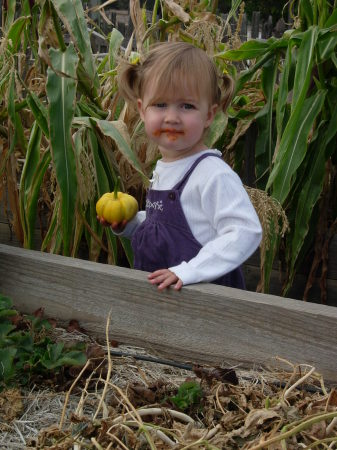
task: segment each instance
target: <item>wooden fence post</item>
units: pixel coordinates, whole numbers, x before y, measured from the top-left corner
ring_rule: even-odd
[[[256,11],[253,11],[252,15],[251,32],[251,38],[254,39],[258,38],[259,36],[259,32],[260,16],[260,12]]]
[[[267,20],[267,21],[262,24],[262,39],[267,39],[272,36],[273,26],[272,17],[270,14]]]
[[[242,17],[242,20],[240,29],[239,33],[240,39],[242,42],[245,41],[247,41],[247,16],[245,12]]]

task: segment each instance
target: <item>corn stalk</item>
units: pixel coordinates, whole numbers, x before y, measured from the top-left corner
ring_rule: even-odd
[[[125,137],[117,119],[122,107],[118,97],[115,80],[117,58],[124,37],[116,30],[111,30],[108,57],[99,62],[92,53],[86,15],[80,1],[48,0],[37,3],[24,1],[18,6],[14,0],[8,0],[3,19],[3,36],[0,49],[0,105],[1,135],[4,143],[2,147],[0,172],[3,194],[9,201],[9,220],[18,238],[25,248],[36,248],[34,237],[37,218],[43,215],[42,250],[77,256],[81,243],[86,242],[90,259],[97,260],[104,248],[109,262],[117,263],[119,248],[118,240],[109,229],[103,229],[96,219],[95,202],[104,192],[113,190],[117,178],[120,174],[120,160],[134,176],[135,190],[147,179],[142,164]],[[132,255],[129,242],[120,238],[125,254],[132,265]],[[130,187],[125,179],[124,187]]]
[[[271,194],[284,207],[290,222],[290,229],[282,243],[287,274],[283,289],[283,295],[287,293],[293,282],[296,273],[306,259],[315,242],[323,237],[315,233],[319,223],[319,211],[325,196],[333,199],[336,163],[337,103],[336,89],[337,63],[336,56],[337,34],[337,9],[326,1],[298,1],[298,14],[294,21],[299,25],[295,29],[288,31],[279,39],[272,38],[267,41],[256,40],[245,43],[235,50],[222,52],[217,56],[227,61],[256,61],[238,77],[236,101],[248,98],[245,91],[251,82],[259,82],[264,94],[263,105],[256,111],[249,111],[249,105],[245,109],[247,114],[245,119],[257,123],[258,131],[255,153],[257,185]],[[273,262],[281,244],[281,236],[275,233],[263,258],[263,266],[261,290],[267,293]],[[336,205],[324,211],[326,222],[332,225],[336,219]],[[323,258],[319,251],[315,255],[315,265],[318,258]]]

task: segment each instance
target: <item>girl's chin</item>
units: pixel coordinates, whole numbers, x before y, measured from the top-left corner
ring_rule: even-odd
[[[172,161],[184,158],[190,156],[199,152],[203,149],[198,146],[197,147],[187,148],[174,148],[176,149],[159,146],[159,149],[162,156],[162,160],[165,161]]]

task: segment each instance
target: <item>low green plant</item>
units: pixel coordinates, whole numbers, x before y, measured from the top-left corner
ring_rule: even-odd
[[[13,309],[12,300],[8,297],[0,295],[0,391],[5,387],[19,384],[24,385],[29,383],[33,376],[39,375],[43,378],[48,378],[62,370],[63,366],[71,366],[84,365],[86,361],[86,356],[80,347],[65,348],[65,344],[61,342],[55,343],[48,334],[51,325],[47,320],[40,317],[25,315],[21,317],[16,310]]]
[[[176,396],[170,397],[170,399],[175,406],[180,409],[184,411],[192,407],[195,407],[199,405],[203,395],[203,392],[200,384],[194,381],[189,381],[182,383],[178,389]]]

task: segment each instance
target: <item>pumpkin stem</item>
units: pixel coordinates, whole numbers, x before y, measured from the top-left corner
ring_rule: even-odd
[[[117,176],[114,188],[114,198],[117,199],[117,194],[120,184],[120,176]]]

